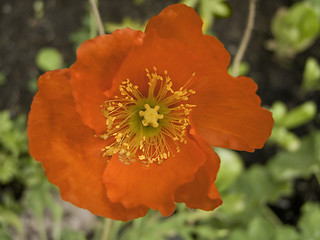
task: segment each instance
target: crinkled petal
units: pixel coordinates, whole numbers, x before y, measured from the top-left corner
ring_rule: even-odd
[[[175,202],[184,202],[188,208],[197,208],[208,211],[216,208],[222,204],[222,201],[216,187],[214,183],[219,169],[220,164],[220,160],[217,154],[215,153],[210,145],[202,140],[198,136],[197,141],[202,149],[206,154],[206,161],[204,165],[200,167],[198,171],[195,176],[194,180],[179,187],[175,192]]]
[[[108,197],[113,201],[122,203],[125,207],[132,208],[141,205],[160,211],[165,216],[172,214],[175,208],[174,197],[174,193],[177,188],[182,185],[193,180],[200,166],[204,164],[206,157],[202,150],[195,141],[189,138],[186,144],[180,144],[181,151],[174,157],[170,157],[160,164],[150,164],[149,167],[144,164],[137,161],[129,165],[126,165],[119,160],[117,155],[114,156],[108,164],[104,173],[103,179],[107,192]]]
[[[147,25],[145,31],[147,35],[151,31],[156,31],[159,36],[163,38],[175,38],[189,46],[195,46],[202,37],[202,21],[194,9],[183,4],[175,4],[169,6],[163,10],[160,14],[150,19]]]
[[[224,72],[216,71],[211,74],[202,78],[192,86],[197,92],[193,97],[192,101],[198,106],[191,112],[191,124],[200,136],[213,146],[227,148],[252,152],[256,149],[262,148],[264,144],[270,135],[273,125],[272,114],[268,111],[260,106],[260,99],[255,93],[257,87],[251,78],[243,77],[233,78]]]
[[[82,123],[79,114],[75,111],[75,106],[70,87],[69,73],[68,69],[49,72],[40,77],[38,85],[39,91],[33,101],[30,112],[28,122],[29,149],[31,154],[36,160],[41,162],[46,172],[48,179],[60,188],[62,198],[82,208],[88,209],[95,214],[115,219],[128,220],[145,215],[147,208],[139,206],[129,209],[124,207],[119,203],[113,203],[107,198],[102,180],[103,172],[106,166],[106,159],[102,158],[100,149],[106,144],[94,136],[95,132]]]
[[[197,55],[202,57],[204,62],[206,62],[207,66],[209,69],[214,67],[223,70],[227,71],[230,61],[230,55],[226,49],[225,49],[223,44],[216,38],[212,36],[206,35],[205,34],[194,50]]]
[[[141,44],[144,34],[139,31],[135,31],[127,28],[113,32],[112,34],[99,36],[95,38],[84,42],[77,51],[77,60],[74,65],[70,68],[72,91],[75,99],[77,110],[80,114],[83,122],[98,133],[105,129],[105,119],[101,113],[100,105],[106,100],[103,92],[110,88],[112,85],[114,77],[126,57],[132,48],[133,47]]]
[[[214,37],[202,34],[202,21],[201,19],[194,9],[183,4],[174,4],[166,8],[158,15],[150,19],[146,28],[146,36],[152,31],[154,31],[162,38],[172,38],[181,42],[194,52],[194,54],[200,56],[206,63],[212,67],[219,66],[220,68],[227,69],[230,61],[230,55],[224,47],[222,43]]]
[[[164,76],[164,71],[166,70],[171,79],[173,84],[172,88],[176,90],[185,85],[197,69],[203,70],[205,66],[202,61],[202,59],[197,57],[193,52],[189,50],[180,42],[174,39],[169,40],[160,38],[154,31],[145,36],[144,41],[142,45],[131,50],[127,57],[123,63],[114,79],[114,85],[111,90],[106,91],[106,96],[112,98],[114,94],[118,92],[119,85],[128,78],[134,85],[138,85],[140,91],[146,98],[149,87],[145,69],[149,69],[150,73],[154,72],[154,68],[155,66],[159,75]]]

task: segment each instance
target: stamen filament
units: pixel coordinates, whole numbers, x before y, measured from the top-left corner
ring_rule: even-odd
[[[180,152],[180,144],[186,143],[186,131],[189,124],[189,115],[192,109],[197,106],[188,103],[184,104],[180,102],[189,101],[189,96],[195,94],[194,90],[186,88],[195,75],[194,72],[185,84],[176,91],[172,89],[173,84],[167,71],[164,71],[164,76],[159,75],[155,66],[152,73],[146,68],[146,74],[149,86],[148,93],[146,97],[139,91],[138,86],[133,85],[128,78],[119,85],[120,96],[115,96],[115,99],[106,100],[102,106],[102,113],[106,118],[106,132],[99,137],[105,140],[111,138],[115,139],[111,144],[102,149],[103,156],[110,157],[119,152],[119,160],[127,164],[137,160],[148,165],[152,163],[160,164],[166,159],[174,156]]]

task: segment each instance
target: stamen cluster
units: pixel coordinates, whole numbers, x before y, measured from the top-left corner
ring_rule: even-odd
[[[193,89],[188,90],[186,87],[195,75],[194,73],[184,86],[180,87],[177,92],[172,89],[172,81],[165,70],[163,76],[159,75],[156,68],[154,66],[154,72],[150,73],[146,68],[146,75],[148,79],[149,90],[146,97],[141,93],[137,85],[133,85],[129,79],[122,82],[119,87],[120,96],[115,96],[114,99],[105,101],[101,106],[102,112],[106,119],[106,132],[99,137],[112,143],[102,149],[104,156],[110,157],[118,153],[121,161],[126,164],[138,160],[148,165],[152,163],[161,163],[170,156],[174,157],[176,153],[180,152],[179,144],[186,144],[186,130],[188,125],[190,125],[189,116],[191,110],[195,105],[180,102],[188,101],[190,95],[195,93]]]

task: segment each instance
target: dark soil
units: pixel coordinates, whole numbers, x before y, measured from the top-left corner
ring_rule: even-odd
[[[42,72],[35,66],[35,57],[39,49],[46,46],[51,46],[56,48],[63,54],[65,62],[70,65],[75,61],[75,52],[69,38],[71,33],[82,27],[82,16],[86,14],[87,0],[44,0],[44,17],[36,20],[33,5],[36,0],[0,0],[0,69],[7,77],[7,83],[0,88],[0,109],[10,109],[13,116],[21,112],[27,113],[32,100],[33,94],[27,90],[27,82],[31,79],[37,78]],[[259,0],[258,4],[255,25],[252,38],[244,58],[250,65],[250,76],[256,81],[259,87],[258,92],[264,106],[270,106],[276,99],[286,102],[289,107],[293,107],[307,100],[313,100],[318,103],[319,109],[320,97],[312,93],[305,95],[299,93],[305,61],[310,55],[320,60],[320,40],[306,51],[299,55],[291,62],[281,63],[275,59],[272,52],[266,50],[265,45],[266,41],[272,38],[270,30],[270,21],[277,9],[282,6],[289,6],[295,2],[294,0]],[[134,5],[132,0],[100,0],[100,11],[104,21],[119,22],[123,16],[129,16],[143,21],[158,13],[169,4],[178,2],[178,0],[145,0],[145,3],[139,6]],[[213,31],[233,56],[237,49],[246,24],[248,12],[248,0],[228,0],[234,14],[229,18],[216,20]],[[319,200],[319,185],[313,179],[306,181],[302,181],[305,186],[303,190],[296,188],[295,195],[285,200],[290,202],[283,208],[280,203],[272,208],[285,223],[295,224],[298,217],[301,205],[307,200]],[[267,147],[263,150],[258,150],[252,154],[242,153],[248,166],[258,162],[264,164],[275,152],[275,148]],[[306,134],[311,127],[320,127],[320,123],[315,121],[308,125],[295,130],[299,136]],[[317,194],[310,199],[301,196],[309,196],[312,192]]]

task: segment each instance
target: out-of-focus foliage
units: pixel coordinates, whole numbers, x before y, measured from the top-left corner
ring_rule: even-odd
[[[87,14],[83,16],[82,21],[82,27],[77,30],[71,33],[69,38],[70,40],[74,45],[75,50],[79,47],[81,43],[91,38],[94,38],[97,34],[97,26],[96,28],[94,17],[90,11],[89,10]]]
[[[136,5],[140,5],[145,1],[143,0],[134,0],[134,4]]]
[[[2,72],[0,70],[0,86],[4,85],[6,82],[6,75]]]
[[[312,8],[314,9],[317,14],[319,22],[320,22],[320,1],[318,0],[306,0],[307,3],[311,4]]]
[[[232,232],[228,240],[257,240],[255,239],[264,240],[302,240],[306,240],[308,239],[313,240],[317,240],[320,236],[320,232],[317,224],[320,220],[320,208],[319,204],[311,203],[306,203],[303,207],[303,212],[300,220],[298,224],[298,231],[292,227],[284,225],[274,225],[265,219],[260,217],[255,217],[250,221],[246,230],[237,230]]]
[[[34,79],[29,80],[27,84],[27,87],[28,91],[29,91],[34,94],[38,91],[38,87],[37,84],[38,80],[36,78],[32,78]]]
[[[82,27],[79,29],[75,31],[70,34],[70,41],[75,45],[75,49],[77,49],[81,43],[90,38],[90,32],[89,28],[90,24],[90,15],[88,14],[84,16],[82,20]]]
[[[234,151],[228,149],[218,148],[214,148],[214,151],[223,158],[223,162],[222,160],[221,163],[218,176],[216,182],[217,186],[219,186],[219,191],[223,191],[231,187],[232,184],[237,180],[239,176],[243,171],[244,166],[243,165],[243,161],[239,154]]]
[[[206,32],[210,32],[210,30],[214,23],[214,19],[217,17],[229,17],[231,14],[231,10],[230,6],[226,3],[226,0],[182,0],[181,2],[191,7],[200,9],[199,10],[199,14],[201,17],[203,21],[203,31]]]
[[[320,131],[318,130],[305,137],[301,138],[301,146],[296,152],[279,151],[269,162],[268,168],[273,177],[282,180],[288,180],[299,177],[303,177],[305,178],[311,176],[312,174],[319,175],[320,173]]]
[[[269,48],[275,51],[279,58],[292,58],[298,53],[305,50],[307,48],[319,37],[320,30],[319,11],[319,0],[315,0],[313,1],[304,1],[298,2],[294,4],[288,9],[284,8],[279,9],[272,20],[271,25],[271,30],[275,40],[269,42]]]
[[[23,166],[19,158],[23,158],[26,162],[28,157],[27,137],[25,131],[25,126],[24,124],[25,120],[25,116],[20,116],[14,121],[11,120],[10,111],[4,111],[0,113],[0,168],[0,183],[5,184],[12,180],[19,173],[18,169]]]
[[[305,92],[306,91],[320,90],[320,65],[318,61],[314,58],[313,57],[309,57],[306,62],[304,71],[303,75],[302,88]]]
[[[246,62],[241,62],[239,65],[238,75],[240,76],[247,75],[250,71],[250,64]],[[231,76],[232,74],[233,68],[232,64],[230,67],[229,65],[228,72]]]
[[[82,231],[75,231],[71,229],[67,228],[63,230],[61,237],[62,240],[86,240],[86,233]]]
[[[41,0],[36,0],[35,2],[34,0],[33,6],[34,14],[36,19],[40,19],[43,18],[44,14],[44,2]]]
[[[36,223],[38,234],[42,239],[47,239],[47,233],[44,218],[50,216],[52,223],[50,227],[52,234],[52,239],[56,240],[61,239],[71,239],[71,232],[64,233],[62,222],[63,210],[61,205],[54,199],[54,195],[57,195],[57,189],[49,183],[39,163],[33,160],[28,153],[26,126],[26,115],[20,115],[13,120],[9,111],[2,111],[0,114],[0,192],[0,239],[10,239],[14,235],[20,236],[20,239],[25,239],[23,223],[21,216],[26,214],[30,215],[28,221],[33,221]],[[16,199],[13,192],[9,189],[1,187],[12,184],[15,182],[21,183],[24,190],[21,199]],[[60,238],[67,234],[68,238]],[[77,231],[74,236],[80,236]],[[75,239],[82,239],[80,238],[72,238]]]
[[[308,203],[310,204],[305,204],[302,209],[303,214],[298,224],[298,228],[300,229],[301,233],[301,239],[319,239],[320,237],[320,230],[317,223],[319,223],[320,221],[320,208],[319,204],[313,203]]]
[[[139,30],[144,31],[144,30],[146,26],[147,22],[141,23],[129,17],[124,17],[121,23],[117,23],[109,22],[105,23],[105,28],[107,32],[111,33],[116,30],[118,29],[122,29],[127,27],[132,29],[135,30]]]
[[[56,48],[50,47],[44,47],[46,48],[41,48],[37,54],[36,59],[36,63],[38,68],[44,71],[49,71],[59,69],[63,67],[63,59],[62,55]]]
[[[316,116],[317,110],[317,105],[313,101],[309,101],[302,104],[294,108],[289,111],[284,103],[279,101],[275,101],[270,110],[273,114],[274,122],[274,126],[271,137],[269,138],[269,142],[273,142],[286,149],[293,152],[300,148],[300,139],[292,132],[290,130],[301,126],[306,124],[312,120]]]
[[[41,166],[28,155],[25,114],[13,117],[8,110],[0,113],[0,240],[10,240],[14,237],[25,240],[25,234],[28,229],[24,227],[26,222],[34,222],[36,234],[40,239],[68,240],[103,239],[109,231],[109,240],[147,240],[151,239],[160,240],[174,239],[197,240],[320,240],[320,207],[319,203],[306,201],[301,208],[301,214],[296,226],[283,224],[270,206],[282,198],[292,196],[294,181],[298,178],[305,180],[315,176],[320,183],[320,130],[311,125],[318,113],[315,101],[307,100],[296,106],[290,106],[283,102],[275,101],[271,107],[275,123],[268,145],[274,148],[275,152],[264,165],[256,164],[246,168],[240,154],[233,151],[219,148],[214,149],[221,158],[221,164],[216,183],[224,202],[222,206],[212,212],[189,209],[182,204],[178,204],[176,213],[168,218],[164,218],[157,212],[151,211],[144,217],[128,223],[116,221],[109,222],[97,217],[93,228],[89,234],[83,230],[76,230],[66,224],[63,219],[67,213],[59,200],[57,189],[47,181]],[[293,57],[307,48],[315,41],[319,34],[320,10],[320,0],[306,0],[298,2],[287,9],[277,11],[272,23],[272,31],[275,38],[271,44],[278,57]],[[184,0],[183,2],[197,9],[204,21],[204,30],[209,31],[216,16],[227,17],[231,10],[224,0]],[[320,89],[320,64],[315,58],[309,57],[306,63],[301,86],[304,93]],[[81,28],[69,35],[76,48],[82,42],[95,36],[97,31],[92,14],[88,13],[84,16]],[[60,53],[56,50],[40,52],[37,58],[37,66],[44,71],[60,68],[63,63]],[[116,28],[130,27],[137,30],[143,29],[145,25],[136,20],[125,17],[121,23],[105,23],[106,31],[111,32]],[[36,0],[34,4],[34,13],[36,18],[42,18],[44,1]],[[250,67],[248,63],[241,63],[240,68],[241,75],[247,74]],[[37,90],[35,79],[28,82],[28,88],[32,93]],[[21,185],[20,196],[11,189],[16,183]],[[297,133],[297,129],[307,127],[308,129],[302,138]],[[0,85],[5,83],[6,76],[0,73]],[[144,4],[145,0],[133,0],[136,5]]]

